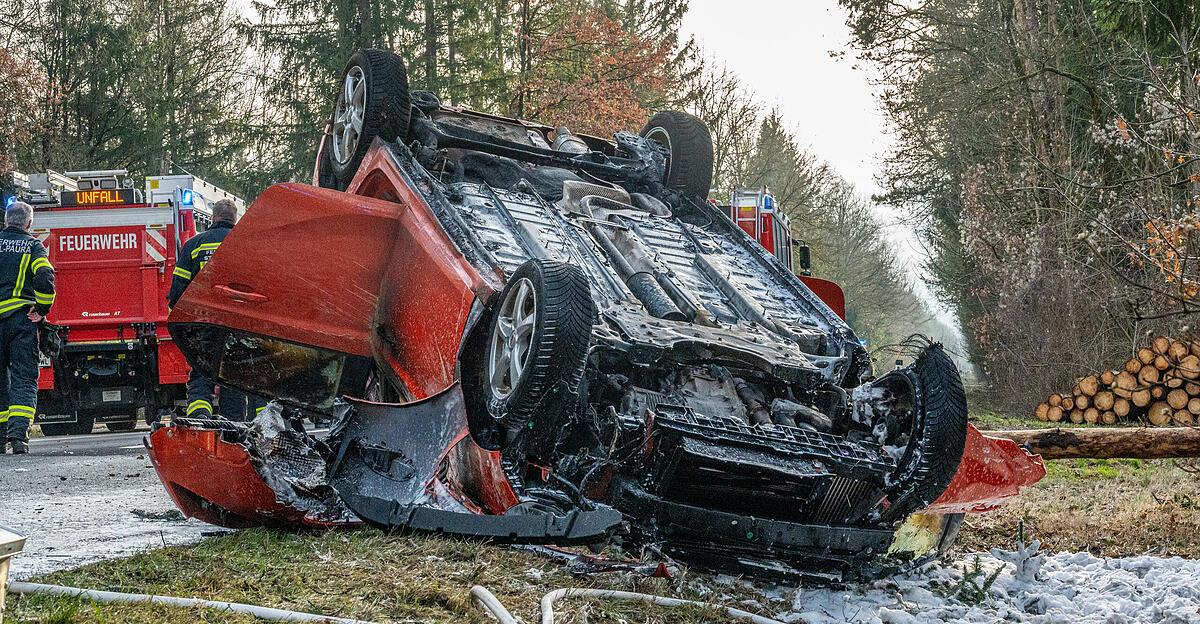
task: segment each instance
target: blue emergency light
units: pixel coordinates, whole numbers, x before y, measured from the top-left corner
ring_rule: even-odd
[[[4,203],[5,209],[6,209],[13,204],[16,200],[16,196],[11,195],[6,198]]]
[[[193,205],[194,201],[194,195],[193,190],[189,189],[183,189],[181,193],[181,204],[185,206],[189,206]]]

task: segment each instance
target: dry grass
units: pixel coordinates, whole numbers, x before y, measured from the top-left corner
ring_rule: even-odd
[[[579,579],[540,555],[468,541],[423,537],[386,536],[372,529],[306,536],[253,529],[210,540],[189,548],[166,548],[118,561],[101,563],[39,579],[51,583],[107,590],[185,596],[247,603],[378,622],[487,622],[468,597],[469,588],[477,583],[489,587],[512,612],[532,622],[541,595],[558,587],[591,587],[637,591],[703,601],[692,574],[669,580],[610,573]],[[52,622],[58,624],[192,622],[248,622],[252,620],[210,611],[155,608],[140,606],[98,606],[72,599],[40,597],[9,598],[8,623]],[[563,603],[562,623],[635,621],[640,623],[733,622],[722,613],[705,610],[673,610],[637,605],[572,600]],[[732,599],[749,597],[736,589],[721,588]]]
[[[1047,462],[1048,474],[1043,481],[997,511],[981,515],[969,516],[959,542],[960,550],[979,550],[1011,544],[1023,520],[1026,535],[1041,539],[1045,547],[1057,551],[1085,551],[1104,556],[1130,556],[1148,553],[1200,558],[1200,483],[1196,475],[1181,468],[1172,460],[1064,460]]]
[[[612,573],[578,579],[542,556],[476,542],[425,537],[387,536],[373,530],[317,534],[290,534],[254,529],[217,538],[186,548],[168,548],[49,576],[41,581],[96,589],[189,596],[255,604],[381,622],[488,622],[467,596],[473,584],[488,586],[517,615],[533,622],[540,596],[554,588],[576,586],[631,590],[696,600],[714,600],[713,594],[702,595],[702,587],[718,588],[716,600],[753,610],[739,602],[752,596],[742,588],[715,585],[710,577],[690,573],[669,581]],[[1048,461],[1048,477],[999,511],[969,517],[957,545],[960,553],[1011,546],[1023,521],[1027,536],[1040,538],[1048,549],[1123,556],[1151,553],[1200,557],[1200,486],[1195,475],[1171,461]],[[212,611],[139,606],[101,606],[73,599],[9,596],[6,622],[61,624],[191,622],[250,622],[254,620]],[[636,605],[574,600],[563,603],[559,622],[666,624],[689,622],[733,622],[722,613],[702,610],[672,610]],[[1018,428],[1030,423],[988,413],[977,420],[983,428]]]

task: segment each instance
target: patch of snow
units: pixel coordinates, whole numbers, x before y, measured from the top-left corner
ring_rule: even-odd
[[[760,589],[763,601],[780,621],[791,623],[826,624],[930,624],[942,622],[990,623],[999,621],[1038,624],[1065,622],[1092,624],[1133,624],[1137,623],[1200,624],[1200,561],[1171,557],[1100,558],[1087,553],[1038,554],[1036,542],[1015,552],[996,550],[967,557],[951,565],[933,565],[911,573],[837,590],[824,587],[790,589],[778,587]],[[974,599],[963,588],[980,590]],[[987,579],[995,575],[994,582],[987,584]]]
[[[886,395],[884,389],[872,386],[868,384],[863,384],[851,390],[851,399],[852,407],[851,416],[854,421],[864,425],[871,426],[876,419],[875,409],[880,405],[876,403]]]

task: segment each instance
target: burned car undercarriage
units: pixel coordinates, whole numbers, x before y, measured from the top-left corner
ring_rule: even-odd
[[[937,501],[943,513],[985,509],[1041,477],[1039,460],[968,430],[964,390],[955,366],[940,344],[913,342],[910,365],[873,378],[869,357],[848,325],[797,277],[705,199],[712,174],[712,144],[701,121],[682,113],[658,113],[640,134],[619,131],[612,142],[444,105],[430,92],[408,91],[402,62],[388,53],[366,49],[350,61],[313,176],[321,188],[278,184],[260,197],[171,315],[171,331],[198,370],[211,378],[274,398],[293,412],[321,412],[336,418],[327,442],[295,437],[301,455],[323,457],[328,483],[358,518],[389,530],[420,530],[517,542],[572,544],[618,543],[633,553],[643,548],[696,565],[768,573],[858,574],[877,567],[907,519]],[[256,521],[244,503],[223,501],[220,488],[183,480],[177,457],[197,455],[180,440],[212,426],[184,421],[155,432],[150,441],[155,465],[177,502],[188,497],[191,515],[241,526]],[[267,262],[239,262],[237,250],[257,239],[287,250],[302,244],[311,254],[292,270],[329,277],[281,285]],[[259,474],[276,476],[248,435],[206,439],[203,449],[245,448]],[[935,517],[932,542],[906,555],[911,558],[947,545],[957,525],[953,516]],[[972,480],[959,470],[965,447],[992,453]],[[957,481],[991,482],[987,498]],[[330,513],[306,515],[314,525]]]

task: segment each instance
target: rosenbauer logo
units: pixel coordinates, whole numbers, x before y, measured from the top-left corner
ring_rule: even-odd
[[[58,250],[67,252],[101,250],[125,250],[138,248],[138,237],[136,233],[115,233],[111,234],[58,234]]]

